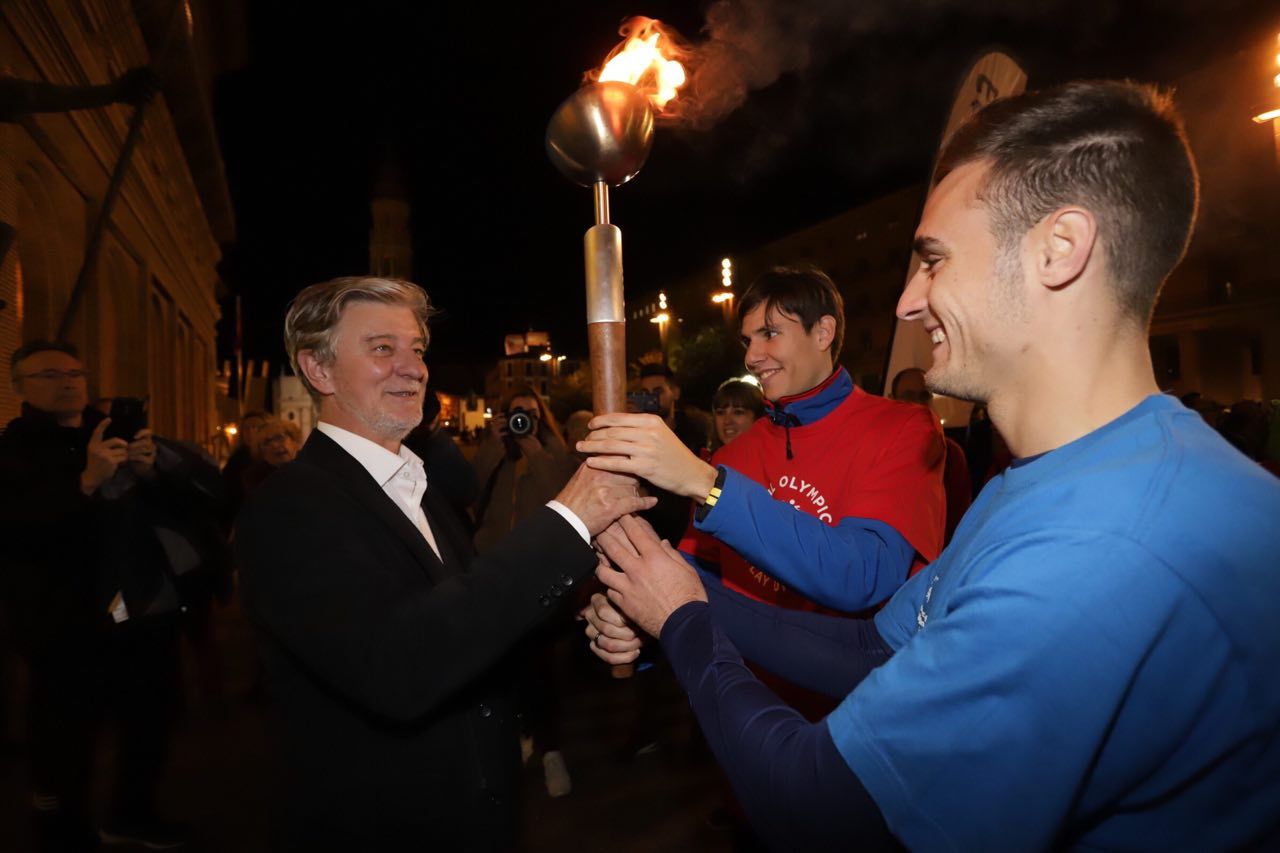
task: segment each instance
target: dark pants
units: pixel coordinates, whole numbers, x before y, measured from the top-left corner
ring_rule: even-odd
[[[97,685],[100,675],[103,650],[96,637],[82,637],[79,642],[61,642],[42,647],[28,655],[28,705],[27,712],[32,783],[38,808],[56,811],[89,824],[89,797],[95,734],[102,700]]]
[[[38,804],[57,802],[57,810],[68,820],[90,824],[90,796],[95,743],[103,723],[115,723],[118,741],[112,809],[113,820],[130,825],[154,819],[156,790],[167,752],[179,694],[178,624],[176,615],[158,619],[132,620],[74,642],[52,643],[29,655],[29,709],[32,779]]]
[[[109,648],[112,658],[108,671],[112,682],[107,691],[111,699],[110,714],[118,728],[118,747],[112,816],[123,825],[145,823],[155,818],[155,796],[163,766],[168,756],[172,730],[181,696],[178,617],[174,614],[166,617],[142,620],[117,626]]]
[[[558,614],[550,621],[529,634],[522,643],[519,653],[519,674],[517,684],[517,703],[522,719],[522,732],[532,738],[535,751],[542,754],[560,749],[561,692],[562,688],[561,670],[568,651],[568,644],[576,638],[577,628],[568,611]]]

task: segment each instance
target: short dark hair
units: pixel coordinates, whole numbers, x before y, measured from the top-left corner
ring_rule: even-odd
[[[654,376],[661,376],[667,379],[670,384],[679,387],[679,382],[674,372],[665,363],[651,362],[640,365],[639,378],[643,379]]]
[[[896,399],[898,395],[900,384],[908,375],[917,375],[923,378],[925,374],[924,370],[918,367],[908,367],[899,371],[893,378],[891,383],[890,396]]]
[[[53,341],[45,339],[37,339],[28,342],[19,347],[11,355],[10,360],[11,380],[16,383],[19,378],[17,371],[18,364],[30,357],[39,353],[51,351],[61,352],[79,360],[80,356],[76,347],[69,343],[61,341]]]
[[[1196,215],[1199,194],[1197,170],[1170,94],[1131,81],[1082,81],[995,101],[976,114],[952,136],[938,160],[935,182],[964,164],[987,160],[991,167],[979,196],[991,212],[992,231],[1003,251],[1010,251],[1031,227],[1064,204],[1079,204],[1089,209],[1099,222],[1098,240],[1113,282],[1115,299],[1123,312],[1147,325],[1164,281],[1185,253]]]
[[[845,323],[843,301],[836,286],[830,277],[816,268],[795,268],[778,266],[757,277],[747,289],[738,304],[736,314],[739,326],[748,313],[763,304],[767,314],[774,309],[798,319],[807,334],[811,332],[814,325],[822,316],[829,315],[835,317],[835,331],[830,352],[834,364],[838,358],[843,341]]]
[[[738,406],[750,410],[758,418],[764,414],[763,395],[761,389],[756,385],[740,379],[729,379],[719,385],[712,398],[712,410],[727,406]]]

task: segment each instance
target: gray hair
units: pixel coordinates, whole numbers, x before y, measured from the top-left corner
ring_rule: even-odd
[[[406,280],[365,276],[348,276],[308,286],[292,300],[285,318],[284,341],[291,365],[313,398],[319,395],[298,365],[298,353],[310,350],[321,364],[331,364],[336,356],[337,327],[346,306],[352,302],[363,301],[403,306],[412,310],[419,324],[424,342],[429,341],[428,319],[436,313],[427,294],[420,286]]]

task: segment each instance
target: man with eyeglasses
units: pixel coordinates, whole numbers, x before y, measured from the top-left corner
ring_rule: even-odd
[[[23,407],[0,436],[0,594],[17,647],[28,663],[30,748],[35,830],[40,850],[91,849],[97,844],[90,821],[93,760],[99,710],[113,696],[120,725],[111,819],[99,835],[105,841],[141,840],[154,850],[181,847],[181,839],[155,819],[154,797],[176,705],[179,601],[174,581],[172,555],[157,528],[151,506],[176,506],[188,499],[193,471],[156,462],[160,447],[147,428],[127,439],[105,435],[111,420],[89,405],[86,372],[72,345],[37,340],[17,349],[10,358],[11,380]]]

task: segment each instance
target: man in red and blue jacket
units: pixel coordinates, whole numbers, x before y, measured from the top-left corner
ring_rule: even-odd
[[[945,504],[942,482],[944,447],[939,425],[929,410],[870,395],[854,385],[847,371],[836,364],[843,337],[843,304],[834,283],[822,272],[777,268],[756,279],[737,306],[748,370],[761,381],[768,415],[706,463],[688,451],[656,417],[624,414],[604,415],[592,420],[593,434],[577,448],[592,455],[591,466],[637,474],[657,486],[691,497],[699,506],[679,548],[697,566],[718,572],[725,586],[764,602],[791,609],[858,613],[885,601],[912,573],[937,556],[943,544]],[[785,585],[759,566],[767,566],[790,581]]]

